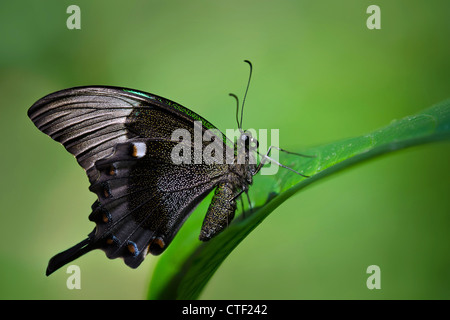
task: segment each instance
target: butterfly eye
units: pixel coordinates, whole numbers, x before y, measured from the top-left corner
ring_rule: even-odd
[[[242,145],[247,150],[249,149],[252,138],[250,133],[246,132],[245,132],[241,134],[240,138]]]
[[[246,150],[254,149],[258,148],[259,144],[259,143],[256,138],[253,137],[250,131],[246,131],[242,133],[240,138],[241,140],[244,144]]]
[[[244,143],[248,143],[247,142],[249,139],[249,135],[248,137],[247,133],[242,133],[240,137],[240,138]]]

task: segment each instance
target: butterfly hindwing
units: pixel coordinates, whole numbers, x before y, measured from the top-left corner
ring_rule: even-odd
[[[170,162],[162,159],[165,154],[170,153],[174,142],[146,140],[140,139],[117,145],[112,156],[98,161],[96,167],[100,174],[98,179],[89,189],[96,193],[99,199],[89,218],[98,224],[93,242],[98,242],[110,258],[120,256],[125,257],[125,263],[130,253],[135,256],[131,266],[136,266],[137,260],[141,262],[147,253],[160,254],[169,245],[179,228],[192,210],[216,185],[225,172],[221,168],[210,165],[174,165]],[[157,157],[149,150],[158,150]],[[142,154],[135,153],[138,148]]]

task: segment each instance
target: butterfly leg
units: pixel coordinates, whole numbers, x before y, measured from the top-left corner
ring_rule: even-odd
[[[271,149],[273,148],[286,153],[308,158],[315,158],[318,156],[314,155],[308,155],[292,152],[289,151],[275,146],[270,146],[267,154],[270,153]]]
[[[248,189],[245,193],[246,193],[247,198],[249,205],[250,213],[253,213],[253,207],[248,193]]]
[[[305,175],[293,169],[282,164],[269,156],[270,153],[272,149],[273,148],[286,153],[300,156],[303,157],[314,158],[317,156],[306,155],[298,153],[290,152],[288,151],[275,146],[270,146],[266,154],[262,155],[260,154],[262,157],[262,159],[256,169],[256,170],[255,174],[259,172],[262,167],[265,163],[266,159],[278,165],[279,166],[289,170],[293,172],[306,178],[309,178],[310,176]]]
[[[240,201],[242,206],[242,218],[244,219],[246,218],[245,213],[244,201],[242,195],[242,193],[246,193],[247,198],[249,205],[250,213],[253,213],[253,209],[250,198],[248,192],[248,190],[243,189],[237,193],[232,199],[233,200],[235,200],[239,198]]]
[[[242,207],[242,219],[245,219],[246,217],[245,211],[244,202],[242,195],[243,191],[239,193],[240,197],[239,197]],[[250,214],[251,213],[253,213],[253,209],[250,198],[248,192],[249,191],[245,191],[249,205]]]
[[[245,218],[245,212],[244,201],[242,195],[240,195],[239,199],[240,199],[242,210],[242,216],[244,220]]]

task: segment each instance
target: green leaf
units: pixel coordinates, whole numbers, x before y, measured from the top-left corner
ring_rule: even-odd
[[[295,193],[308,185],[334,173],[358,163],[395,150],[438,140],[450,139],[450,99],[417,114],[393,121],[388,125],[369,134],[339,141],[302,151],[302,153],[316,155],[316,158],[305,158],[280,152],[280,162],[310,177],[305,179],[289,170],[281,168],[276,175],[265,176],[259,175],[255,177],[250,196],[254,209],[236,218],[226,230],[208,242],[203,243],[198,240],[201,223],[211,197],[204,200],[197,210],[185,224],[169,248],[159,260],[154,270],[148,293],[148,299],[196,299],[218,267],[239,243],[277,207]]]

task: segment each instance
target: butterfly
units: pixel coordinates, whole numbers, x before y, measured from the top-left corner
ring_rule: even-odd
[[[259,172],[265,161],[252,162],[250,156],[258,147],[258,141],[249,132],[242,130],[243,104],[239,121],[239,100],[232,94],[237,103],[236,117],[240,133],[239,142],[234,142],[222,135],[214,125],[196,113],[171,100],[149,93],[127,88],[106,86],[86,86],[67,89],[47,95],[32,105],[28,112],[29,117],[37,128],[65,147],[85,170],[90,183],[89,190],[97,195],[98,199],[93,203],[89,219],[97,225],[86,239],[50,259],[46,272],[47,276],[66,264],[94,249],[102,249],[110,259],[121,257],[130,268],[138,268],[148,253],[158,255],[166,250],[182,225],[196,206],[214,189],[214,194],[202,225],[199,238],[203,242],[209,240],[226,228],[234,216],[237,208],[236,201],[242,193],[246,193],[253,181],[252,177]],[[220,147],[218,153],[232,156],[231,161],[219,163],[207,161],[173,164],[173,149],[182,142],[173,138],[173,132],[182,129],[194,136],[196,123],[201,123],[201,133],[214,131],[211,141],[203,141],[200,149],[190,141],[182,141],[185,150],[190,151],[190,160],[195,160],[213,140]],[[244,155],[243,161],[238,164],[236,147],[238,143]],[[252,67],[251,63],[245,60],[250,66],[250,82]],[[268,149],[265,159],[270,159]]]

